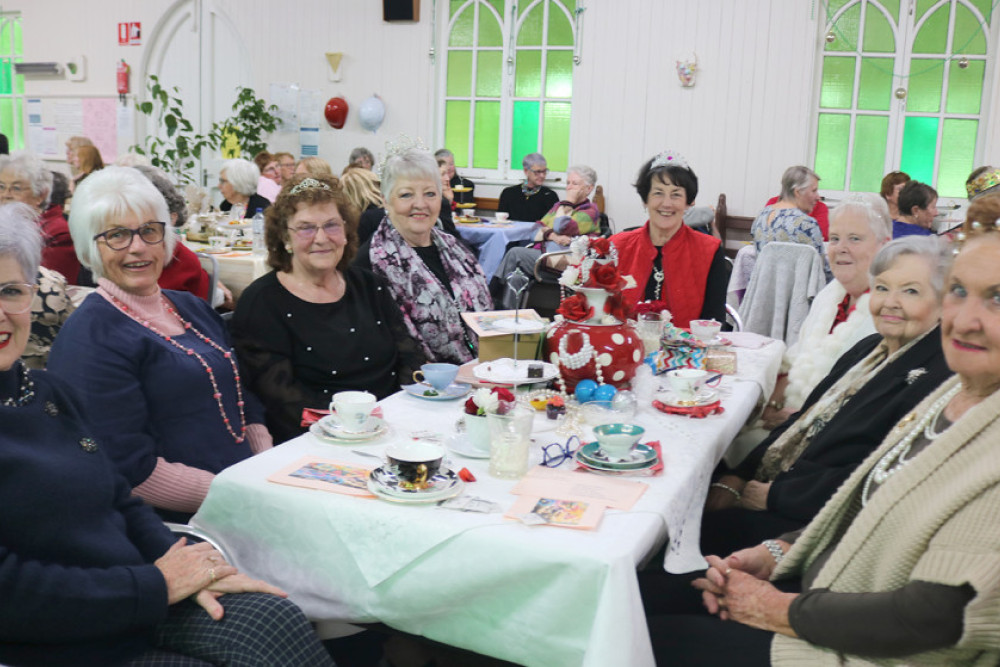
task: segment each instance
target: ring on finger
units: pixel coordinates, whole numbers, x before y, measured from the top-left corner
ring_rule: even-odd
[[[208,572],[210,579],[212,583],[215,583],[216,579],[216,575],[215,570],[214,568],[209,568]]]

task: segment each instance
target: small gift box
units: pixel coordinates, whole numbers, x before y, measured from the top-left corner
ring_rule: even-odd
[[[721,373],[727,375],[733,375],[737,374],[737,354],[731,350],[714,347],[707,350],[705,356],[705,369],[711,372]]]

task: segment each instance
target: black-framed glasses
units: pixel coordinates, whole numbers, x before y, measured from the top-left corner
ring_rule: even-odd
[[[35,293],[37,289],[37,285],[22,283],[8,283],[0,285],[0,307],[5,313],[13,315],[23,313],[29,310]]]
[[[309,225],[304,225],[300,227],[290,227],[289,229],[299,237],[304,240],[312,240],[316,235],[318,230],[322,228],[326,236],[330,237],[343,234],[345,227],[344,223],[336,221],[331,221],[321,226]]]
[[[572,459],[575,453],[582,443],[576,435],[572,435],[564,444],[556,442],[542,447],[543,455],[542,465],[548,467],[557,467],[567,460]]]
[[[138,235],[146,245],[155,245],[163,242],[165,234],[166,222],[147,222],[134,229],[123,227],[117,227],[95,235],[92,239],[96,241],[103,238],[107,246],[114,250],[124,250],[131,246],[135,236]]]

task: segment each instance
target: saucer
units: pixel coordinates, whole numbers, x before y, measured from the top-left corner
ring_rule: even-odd
[[[725,337],[717,334],[714,338],[708,341],[703,341],[700,339],[697,341],[702,345],[706,347],[717,346],[732,346],[732,341]]]
[[[719,400],[719,391],[711,389],[699,391],[693,399],[682,399],[675,393],[671,389],[663,390],[667,395],[663,401],[666,405],[676,408],[683,408],[700,407],[714,403]]]
[[[466,438],[464,434],[460,433],[450,437],[446,443],[449,450],[463,457],[475,459],[487,459],[491,456],[488,448],[484,451],[473,447]]]
[[[456,496],[462,492],[464,485],[455,471],[443,468],[429,480],[429,486],[425,489],[403,489],[395,474],[384,466],[380,466],[371,472],[368,479],[368,489],[379,498],[392,502],[409,503],[425,503],[436,502]]]
[[[333,414],[319,420],[310,427],[310,432],[322,440],[339,444],[349,444],[373,439],[385,434],[389,429],[383,418],[371,416],[369,423],[371,427],[367,432],[347,432]]]
[[[658,460],[657,454],[651,447],[638,443],[627,461],[614,462],[610,461],[601,453],[599,442],[592,442],[583,446],[575,453],[575,457],[578,462],[589,468],[608,471],[635,470],[642,470],[654,466]]]
[[[426,384],[416,384],[402,385],[401,389],[408,394],[415,397],[427,400],[438,401],[446,401],[461,398],[467,395],[471,387],[467,384],[457,383],[452,383],[442,390],[435,390]],[[438,391],[437,395],[425,395],[424,391]]]

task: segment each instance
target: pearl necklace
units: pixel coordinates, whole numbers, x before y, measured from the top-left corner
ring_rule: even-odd
[[[663,270],[654,266],[653,271],[653,277],[656,284],[654,291],[654,300],[660,300],[661,298],[662,285],[665,275]]]
[[[879,485],[884,484],[887,479],[902,468],[912,460],[907,458],[914,441],[923,433],[928,440],[933,440],[940,434],[932,429],[928,434],[928,428],[939,418],[947,404],[961,391],[961,385],[957,385],[934,402],[930,408],[902,439],[881,457],[867,476],[862,491],[862,506],[866,505],[868,501],[870,488],[873,482]],[[915,418],[915,413],[911,413],[895,428],[902,428]]]
[[[244,442],[246,435],[246,421],[244,411],[244,401],[242,392],[240,375],[231,351],[222,347],[194,327],[179,314],[165,297],[161,295],[166,311],[178,319],[186,331],[190,331],[198,338],[221,353],[229,362],[233,371],[237,395],[237,402],[240,424],[240,431],[238,435],[233,429],[230,420],[225,411],[221,393],[213,369],[203,356],[193,349],[183,346],[175,338],[160,331],[148,321],[139,319],[125,304],[116,297],[112,296],[113,303],[128,317],[162,338],[174,347],[197,360],[205,371],[208,376],[213,389],[213,395],[226,429],[237,444]]]
[[[572,371],[585,367],[593,357],[595,368],[595,378],[598,384],[605,384],[599,356],[591,343],[590,337],[586,332],[575,330],[566,334],[559,340],[558,351],[558,359],[560,363],[557,367],[557,379],[564,394],[566,393],[565,380],[563,379],[560,366],[564,366]],[[580,333],[583,340],[581,347],[576,353],[568,353],[568,340],[570,333]]]
[[[12,397],[5,399],[0,404],[4,407],[21,407],[31,402],[35,395],[33,381],[26,366],[23,362],[19,362],[20,380],[20,388],[19,395],[16,399]]]

